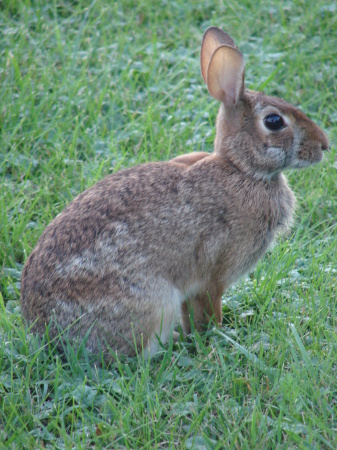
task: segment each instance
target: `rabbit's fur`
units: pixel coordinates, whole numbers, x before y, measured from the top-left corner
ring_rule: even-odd
[[[143,348],[147,357],[158,350],[158,340],[166,341],[179,315],[184,332],[190,333],[192,320],[199,331],[213,318],[216,323],[222,324],[221,296],[228,287],[257,263],[280,231],[286,230],[291,224],[295,202],[294,196],[281,172],[285,168],[304,167],[321,161],[323,151],[329,147],[324,132],[299,110],[282,100],[244,89],[244,60],[230,37],[220,29],[212,27],[204,35],[201,53],[201,70],[210,94],[221,102],[218,118],[214,152],[210,154],[202,152],[179,156],[170,161],[145,164],[112,174],[78,196],[46,229],[26,263],[22,277],[22,312],[34,330],[43,335],[48,324],[50,337],[56,337],[61,330],[75,344],[85,336],[87,348],[94,353],[103,352],[109,360],[109,349],[131,356],[136,348]],[[269,130],[265,124],[265,116],[282,119],[280,130]]]

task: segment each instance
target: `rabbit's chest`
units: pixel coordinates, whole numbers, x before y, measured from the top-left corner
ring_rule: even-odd
[[[252,190],[243,200],[233,197],[227,207],[227,213],[222,217],[226,220],[217,235],[219,239],[222,234],[221,244],[219,243],[214,269],[214,273],[221,273],[225,284],[232,283],[236,279],[253,268],[259,260],[265,253],[279,234],[286,231],[291,225],[294,210],[295,200],[293,193],[285,184],[284,188],[258,195]],[[211,246],[214,252],[214,241]],[[209,254],[209,259],[213,257]]]

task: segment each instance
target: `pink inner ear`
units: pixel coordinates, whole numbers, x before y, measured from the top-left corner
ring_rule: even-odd
[[[233,39],[226,33],[222,30],[217,27],[210,27],[204,33],[202,42],[200,59],[202,76],[203,76],[205,83],[207,78],[207,70],[211,59],[216,49],[220,46],[224,44],[230,46],[235,47]]]
[[[209,64],[207,72],[207,86],[211,95],[218,100],[223,101],[225,105],[232,106],[237,103],[244,86],[244,62],[242,54],[235,48],[225,45],[221,45],[214,53]]]

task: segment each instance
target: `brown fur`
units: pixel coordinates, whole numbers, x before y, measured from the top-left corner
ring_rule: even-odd
[[[282,100],[244,89],[241,65],[237,77],[222,67],[222,55],[230,47],[230,55],[235,55],[235,65],[241,62],[238,50],[222,43],[231,42],[228,34],[215,45],[222,31],[213,27],[204,35],[203,46],[211,36],[216,58],[208,51],[203,54],[202,67],[212,71],[212,90],[224,99],[219,111],[214,154],[201,152],[180,156],[168,162],[149,163],[112,174],[78,196],[45,230],[27,261],[22,274],[22,312],[35,331],[42,335],[48,323],[51,337],[56,337],[61,329],[75,345],[88,333],[87,348],[94,353],[103,352],[109,360],[108,348],[128,355],[144,345],[147,356],[154,354],[158,345],[157,336],[166,341],[179,313],[185,334],[191,332],[191,315],[197,329],[201,330],[212,317],[220,325],[222,320],[221,297],[226,288],[255,265],[278,234],[290,226],[295,203],[294,196],[280,171],[289,167],[299,167],[318,162],[329,143],[323,132],[300,111]],[[283,114],[288,126],[274,133],[264,129],[263,116],[273,113]],[[220,76],[229,78],[225,81],[217,81]],[[222,86],[226,86],[226,92],[220,93]]]
[[[209,156],[209,153],[205,152],[193,152],[193,153],[181,155],[174,158],[170,161],[177,163],[183,164],[186,166],[190,166],[194,164],[207,156]]]

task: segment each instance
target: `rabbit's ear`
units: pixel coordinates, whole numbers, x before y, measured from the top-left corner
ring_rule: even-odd
[[[236,48],[226,45],[221,45],[215,50],[208,66],[206,77],[206,81],[209,92],[214,98],[223,102],[224,102],[225,106],[234,106],[238,101],[244,90],[244,74],[245,68],[243,56]]]
[[[217,27],[210,27],[204,33],[202,42],[201,47],[200,61],[201,65],[201,72],[204,79],[205,83],[207,83],[207,70],[211,59],[215,51],[219,46],[224,45],[235,47],[233,39],[226,33]]]

